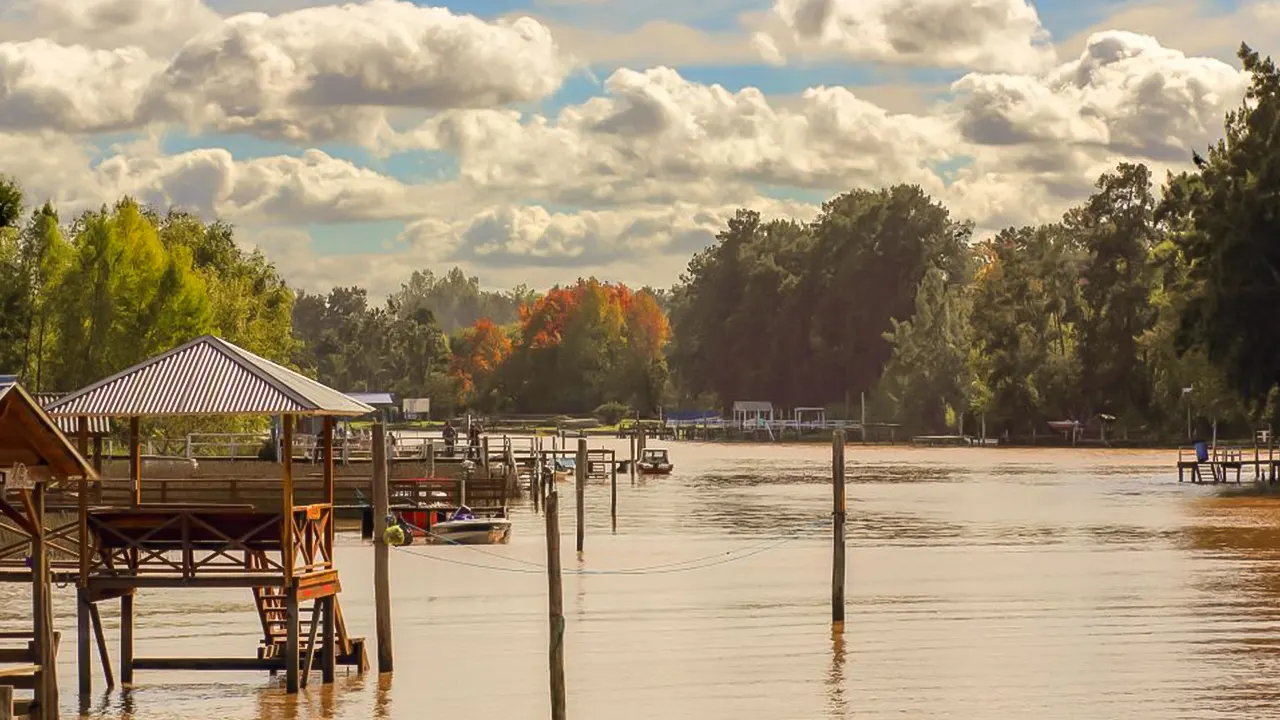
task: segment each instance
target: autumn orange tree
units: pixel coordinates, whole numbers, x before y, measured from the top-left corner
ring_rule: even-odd
[[[487,318],[482,318],[469,327],[460,331],[452,340],[452,360],[451,373],[458,381],[461,394],[460,403],[486,410],[494,409],[501,403],[500,372],[512,351],[512,340],[503,329]]]
[[[606,402],[623,402],[646,412],[657,405],[668,373],[662,351],[670,328],[655,298],[648,291],[633,292],[623,284],[604,283],[592,278],[564,287],[557,286],[538,299],[522,307],[515,345],[503,371],[507,392],[519,410],[534,411],[587,412]]]

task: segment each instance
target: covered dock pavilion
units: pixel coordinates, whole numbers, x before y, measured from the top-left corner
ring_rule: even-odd
[[[79,429],[96,419],[117,418],[128,421],[130,490],[127,506],[90,506],[82,495],[79,511],[79,574],[79,679],[82,698],[91,692],[91,654],[87,626],[97,602],[121,599],[120,680],[131,684],[135,670],[284,670],[290,694],[305,686],[318,651],[324,682],[332,682],[337,664],[353,665],[361,672],[367,667],[363,639],[348,636],[337,599],[341,588],[333,554],[334,518],[333,428],[336,418],[366,415],[374,408],[215,336],[205,335],[57,400],[46,409],[53,418],[74,418]],[[141,420],[168,417],[219,417],[249,415],[277,417],[282,431],[281,510],[259,510],[251,505],[144,503],[141,452]],[[144,588],[244,588],[252,592],[264,635],[256,657],[228,658],[174,657],[134,657],[134,595]],[[294,427],[301,417],[321,418],[322,503],[303,506],[294,505],[293,442]],[[301,639],[301,603],[311,600],[308,639]],[[107,654],[102,652],[108,685],[113,681]]]

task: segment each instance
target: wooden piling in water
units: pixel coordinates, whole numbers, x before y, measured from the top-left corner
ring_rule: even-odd
[[[121,684],[127,686],[133,684],[134,656],[134,644],[133,640],[134,628],[134,596],[131,592],[121,596],[120,634],[121,653],[120,666]]]
[[[845,444],[846,440],[844,431],[835,431],[833,435],[833,458],[832,463],[833,485],[833,559],[832,582],[832,622],[834,631],[843,631],[845,615],[845,577],[846,571],[845,552],[846,548],[845,541],[846,496],[845,483]]]
[[[545,519],[549,600],[549,665],[552,720],[566,720],[566,693],[564,673],[564,655],[563,640],[565,622],[563,612],[559,525],[558,520],[558,492],[554,490],[545,498]]]
[[[611,489],[611,517],[612,529],[616,534],[617,526],[617,466],[616,457],[611,455],[611,471],[610,475]]]
[[[389,548],[385,541],[384,532],[389,511],[388,469],[386,452],[385,427],[381,422],[373,427],[373,493],[375,521],[374,551],[375,555],[375,591],[378,673],[393,672],[392,624],[389,582]]]
[[[91,606],[86,588],[80,587],[77,591],[77,664],[79,687],[79,700],[82,711],[88,708],[92,691],[92,650],[91,643],[92,635],[90,610]]]
[[[578,447],[575,466],[576,530],[576,548],[579,553],[584,552],[585,526],[584,520],[585,516],[585,487],[587,479],[587,466],[588,462],[587,443],[585,437],[578,440]]]

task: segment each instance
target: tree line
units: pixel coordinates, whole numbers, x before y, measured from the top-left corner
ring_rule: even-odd
[[[740,210],[670,290],[636,289],[591,278],[546,290],[487,291],[456,267],[441,275],[422,269],[377,304],[362,287],[335,288],[324,295],[292,290],[263,255],[238,248],[231,225],[141,206],[129,198],[66,222],[50,203],[28,209],[18,182],[0,179],[0,372],[17,372],[33,390],[66,391],[88,384],[202,333],[213,333],[344,391],[391,391],[402,397],[430,397],[438,415],[469,409],[485,412],[647,414],[678,406],[723,409],[735,400],[769,400],[780,406],[849,406],[866,394],[874,417],[901,423],[914,432],[942,431],[983,418],[992,433],[1029,433],[1049,420],[1111,418],[1123,429],[1164,436],[1183,434],[1186,413],[1247,427],[1276,415],[1280,367],[1280,276],[1280,77],[1273,62],[1242,46],[1239,57],[1252,80],[1244,103],[1225,118],[1225,139],[1194,156],[1195,169],[1163,178],[1158,194],[1149,168],[1124,162],[1098,179],[1093,195],[1050,224],[1007,229],[975,242],[973,227],[915,186],[852,190],[825,202],[816,220],[803,223]]]
[[[1114,420],[1120,428],[1168,437],[1185,433],[1185,412],[1246,428],[1276,415],[1275,395],[1280,373],[1280,181],[1280,83],[1274,63],[1242,45],[1239,56],[1252,81],[1243,104],[1225,118],[1225,138],[1194,158],[1195,170],[1167,176],[1157,197],[1149,169],[1126,162],[1098,178],[1093,195],[1051,224],[1009,229],[974,243],[971,227],[913,185],[847,192],[827,202],[812,223],[764,219],[741,210],[710,248],[695,256],[671,295],[671,368],[683,402],[724,405],[736,399],[770,400],[783,407],[841,404],[866,394],[876,416],[919,432],[955,429],[963,416],[986,419],[992,433],[1029,434],[1050,420]]]

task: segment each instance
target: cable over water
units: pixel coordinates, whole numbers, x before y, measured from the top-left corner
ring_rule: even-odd
[[[616,569],[563,569],[561,573],[571,575],[646,575],[667,574],[700,570],[743,560],[774,549],[794,540],[806,531],[830,523],[832,517],[826,517],[791,529],[773,538],[735,549],[682,561],[639,567]],[[480,569],[520,574],[541,574],[546,572],[547,565],[498,554],[473,545],[462,544],[409,523],[405,523],[413,530],[448,544],[468,549],[479,554],[522,565],[528,567],[504,567],[443,557],[416,551],[406,547],[395,547],[399,551],[425,559]]]

